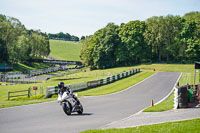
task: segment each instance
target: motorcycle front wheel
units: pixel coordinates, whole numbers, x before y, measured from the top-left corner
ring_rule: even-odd
[[[62,107],[64,112],[66,113],[64,114],[71,115],[72,110],[71,106],[69,102],[64,102],[66,103],[62,103]]]

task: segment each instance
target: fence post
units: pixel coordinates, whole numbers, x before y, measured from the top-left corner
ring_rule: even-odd
[[[8,89],[8,101],[10,98],[10,91]]]
[[[46,91],[45,96],[47,99],[48,95],[48,87],[46,87]]]
[[[28,98],[30,98],[30,88],[28,88]]]

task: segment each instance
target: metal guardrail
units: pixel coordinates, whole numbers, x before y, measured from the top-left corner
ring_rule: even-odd
[[[131,70],[127,72],[122,72],[122,73],[111,76],[104,79],[97,80],[91,81],[80,83],[68,85],[64,85],[67,87],[71,88],[73,92],[74,91],[78,91],[80,90],[93,88],[98,86],[102,86],[103,85],[108,84],[121,79],[132,75],[136,73],[140,72],[140,68],[136,68],[138,69]],[[46,90],[46,98],[48,98],[55,94],[58,94],[58,87],[56,86],[50,86],[52,87],[47,87]]]
[[[30,97],[30,87],[28,90],[14,91],[12,91],[12,92],[8,90],[8,99],[9,101],[11,97],[15,97],[26,96]],[[21,92],[29,92],[27,94],[23,94],[11,96],[11,93],[20,93]]]

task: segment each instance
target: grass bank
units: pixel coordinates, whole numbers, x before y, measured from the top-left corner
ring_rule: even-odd
[[[50,40],[50,47],[51,51],[50,56],[57,58],[55,59],[63,60],[76,61],[80,61],[80,57],[81,45],[83,45],[79,42],[64,41],[60,40]]]
[[[159,124],[150,125],[144,126],[139,126],[131,128],[117,129],[98,130],[89,130],[81,132],[82,133],[198,133],[200,131],[200,127],[199,125],[200,121],[199,117],[198,119],[186,120],[187,121],[170,122]]]

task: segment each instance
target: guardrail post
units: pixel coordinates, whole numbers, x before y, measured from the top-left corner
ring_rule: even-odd
[[[10,98],[10,91],[8,89],[8,101]]]

